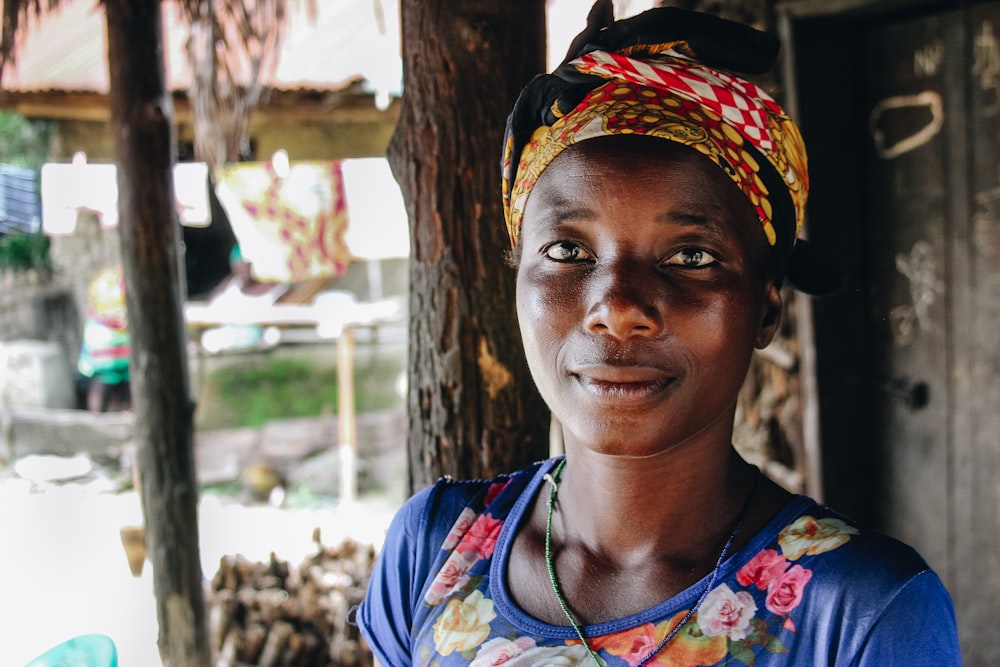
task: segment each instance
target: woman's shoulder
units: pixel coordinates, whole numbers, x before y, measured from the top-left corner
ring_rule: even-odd
[[[780,586],[804,595],[803,602],[820,602],[824,608],[841,607],[877,617],[895,598],[921,591],[920,596],[942,600],[947,605],[950,601],[938,576],[916,549],[897,538],[871,528],[828,506],[805,496],[798,496],[792,499],[757,538],[752,548],[746,551],[737,567],[736,577],[739,584],[768,591],[770,596]]]
[[[829,506],[801,495],[794,503],[797,509],[778,533],[778,542],[784,554],[792,561],[828,554],[837,556],[860,574],[867,572],[870,577],[892,580],[907,579],[931,569],[927,562],[913,547],[897,538],[873,528]]]
[[[734,600],[747,610],[746,630],[757,629],[758,633],[737,637],[744,648],[756,650],[756,641],[773,636],[790,662],[781,664],[825,664],[829,656],[883,655],[886,651],[896,658],[859,664],[929,664],[909,659],[898,660],[913,634],[912,628],[938,627],[943,638],[931,655],[952,655],[955,650],[953,605],[938,576],[916,550],[896,538],[871,529],[825,505],[802,495],[792,498],[757,535],[734,563],[724,592],[710,594],[699,613],[699,622],[711,625],[718,614],[717,598]],[[947,660],[933,664],[956,664]]]
[[[540,461],[520,470],[488,478],[474,479],[455,479],[449,476],[441,477],[433,484],[417,492],[405,502],[397,516],[397,521],[414,528],[419,527],[421,533],[432,536],[442,531],[446,533],[464,513],[478,515],[488,510],[494,516],[507,513],[519,496],[521,491],[551,462]]]
[[[496,492],[513,482],[530,480],[546,462],[539,461],[517,471],[499,474],[493,477],[472,479],[456,479],[447,475],[440,478],[432,485],[415,494],[408,502],[439,505],[443,504],[464,506],[477,505],[487,505],[495,499]]]

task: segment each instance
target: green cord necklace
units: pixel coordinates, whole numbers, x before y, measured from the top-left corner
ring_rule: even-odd
[[[545,556],[547,569],[554,594],[562,611],[591,657],[598,667],[603,667],[604,663],[590,646],[582,627],[570,610],[557,579],[552,551],[552,523],[555,501],[558,489],[558,481],[567,461],[564,457],[557,465],[552,474],[546,474],[545,478],[550,484],[547,506],[547,513],[545,539]],[[725,560],[732,545],[739,533],[748,510],[756,494],[760,475],[759,471],[755,477],[753,489],[740,513],[734,529],[723,548],[712,572],[711,578],[695,604],[665,638],[641,660],[635,666],[642,667],[665,647],[698,610],[709,592],[714,588],[721,565]]]

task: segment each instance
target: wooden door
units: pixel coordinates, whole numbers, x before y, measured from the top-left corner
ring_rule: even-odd
[[[840,258],[848,274],[847,288],[837,296],[814,302],[826,501],[915,546],[941,576],[955,600],[966,665],[1000,665],[1000,635],[993,630],[1000,600],[1000,1],[955,7],[954,2],[894,15],[872,11],[801,18],[795,26],[795,81],[813,181],[808,223],[810,236]]]
[[[953,478],[953,585],[959,601],[959,620],[969,665],[1000,665],[1000,639],[995,630],[995,620],[1000,610],[1000,2],[993,2],[968,9],[969,24],[965,78],[968,84],[969,113],[965,119],[970,141],[968,169],[970,191],[964,223],[956,233],[952,272],[961,289],[956,291],[954,311],[959,322],[954,351],[955,408],[952,415],[954,447]]]
[[[956,205],[962,198],[962,147],[952,140],[963,122],[962,19],[958,11],[875,27],[864,34],[863,62],[867,62],[861,94],[868,138],[865,160],[866,227],[860,265],[866,276],[871,356],[865,392],[872,410],[868,433],[879,474],[872,498],[877,521],[899,538],[918,547],[924,557],[947,576],[952,569],[950,548],[950,465],[953,455],[948,421],[953,401],[950,352],[956,323],[949,310],[955,287],[949,265],[950,237],[960,222]]]

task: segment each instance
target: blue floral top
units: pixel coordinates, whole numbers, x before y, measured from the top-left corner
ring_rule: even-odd
[[[961,664],[952,602],[941,581],[913,549],[889,537],[860,529],[842,516],[804,496],[797,496],[742,548],[723,563],[715,584],[694,616],[648,664],[675,667],[722,665],[767,667],[775,665],[948,666]],[[590,667],[595,663],[571,627],[545,624],[521,611],[509,596],[505,574],[511,546],[519,524],[557,458],[516,473],[489,480],[462,482],[444,480],[412,497],[394,518],[357,618],[361,630],[380,663],[388,667],[411,665],[558,665]],[[687,614],[708,582],[706,578],[674,597],[636,615],[583,628],[589,642],[606,666],[636,665]]]

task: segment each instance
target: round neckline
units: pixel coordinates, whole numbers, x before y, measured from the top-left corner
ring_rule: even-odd
[[[564,457],[556,457],[546,461],[536,469],[534,475],[515,502],[503,523],[490,564],[490,593],[497,611],[519,630],[542,637],[557,639],[577,639],[577,634],[571,626],[545,623],[523,611],[511,598],[507,581],[507,567],[513,542],[518,530],[526,519],[526,510],[541,491],[545,475],[551,473]],[[682,592],[645,610],[617,619],[583,626],[586,636],[595,637],[616,633],[651,622],[657,622],[670,617],[693,604],[711,577],[711,572]],[[786,524],[814,500],[801,494],[795,496],[764,525],[751,538],[743,547],[729,556],[720,567],[718,581],[724,583],[735,569],[740,568],[769,543],[777,524]]]

